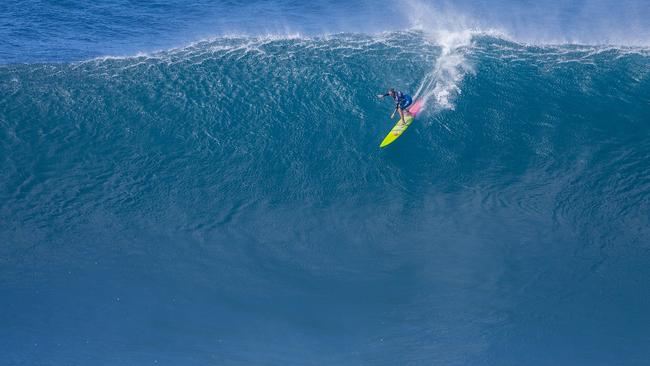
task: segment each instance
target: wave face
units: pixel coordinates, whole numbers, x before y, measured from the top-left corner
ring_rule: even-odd
[[[320,38],[218,38],[171,51],[126,58],[104,58],[75,63],[0,66],[0,288],[6,302],[0,305],[0,360],[2,364],[138,364],[156,362],[175,365],[234,364],[361,364],[454,365],[641,364],[648,359],[650,226],[650,57],[646,49],[526,46],[481,33],[432,38],[421,31],[377,35],[345,34]],[[392,85],[427,99],[426,110],[404,136],[385,150],[377,147],[391,126],[389,103],[374,96]]]

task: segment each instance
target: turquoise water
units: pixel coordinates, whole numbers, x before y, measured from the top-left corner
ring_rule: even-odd
[[[379,33],[356,31],[323,35],[220,35],[177,48],[131,56],[84,58],[88,54],[102,54],[101,48],[49,59],[48,52],[32,57],[15,52],[0,68],[0,361],[4,365],[361,365],[644,365],[649,357],[650,245],[650,52],[642,46],[525,44],[496,32],[473,30],[432,31],[418,27]],[[374,97],[391,85],[426,99],[426,108],[406,134],[385,150],[377,146],[391,127],[390,104]]]

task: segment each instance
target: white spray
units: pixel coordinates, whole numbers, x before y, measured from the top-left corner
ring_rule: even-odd
[[[472,38],[476,32],[469,29],[464,18],[448,10],[441,11],[430,6],[416,1],[410,1],[409,6],[409,16],[414,27],[421,30],[429,40],[441,47],[441,52],[432,69],[424,78],[420,84],[414,96],[423,99],[425,108],[432,107],[437,110],[454,108],[454,100],[461,92],[460,86],[465,75],[473,72],[472,66],[466,58],[466,54],[472,44]],[[432,106],[431,102],[436,102]]]

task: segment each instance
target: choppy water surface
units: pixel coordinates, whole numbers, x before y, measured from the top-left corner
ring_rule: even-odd
[[[326,35],[224,35],[165,51],[122,57],[39,60],[12,54],[0,68],[0,326],[0,362],[9,365],[123,365],[146,364],[189,365],[328,365],[332,364],[425,365],[643,365],[649,357],[650,250],[650,52],[642,46],[610,46],[525,44],[487,30],[433,30],[421,28],[375,34],[359,31]],[[427,100],[426,109],[406,134],[385,150],[377,147],[391,126],[389,104],[374,97],[388,86],[397,86]]]

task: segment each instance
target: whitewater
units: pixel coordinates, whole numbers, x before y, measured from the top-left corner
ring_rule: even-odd
[[[528,27],[486,26],[470,17],[464,1],[453,11],[439,4],[406,1],[404,24],[377,32],[371,25],[383,19],[382,6],[359,2],[357,25],[347,26],[350,4],[257,2],[258,7],[198,1],[194,11],[181,2],[129,5],[122,1],[89,4],[82,1],[31,7],[34,19],[58,30],[61,9],[86,14],[58,39],[34,41],[16,25],[0,31],[14,47],[0,46],[0,365],[594,365],[644,365],[650,357],[650,285],[650,49],[642,42],[591,42],[580,26],[536,40],[523,36]],[[425,109],[405,134],[384,150],[377,146],[395,122],[390,120],[391,106],[375,97],[391,86],[425,100]],[[208,29],[216,14],[229,5],[228,32],[179,36],[186,22]],[[5,12],[4,24],[30,23],[25,6]],[[235,30],[236,19],[254,19],[262,31]],[[631,17],[636,2],[624,2],[612,17]],[[264,23],[277,7],[285,10],[280,23]],[[597,4],[582,10],[583,17],[601,8]],[[586,42],[553,42],[562,36]],[[142,19],[165,19],[174,27]],[[42,31],[42,23],[25,27]]]

